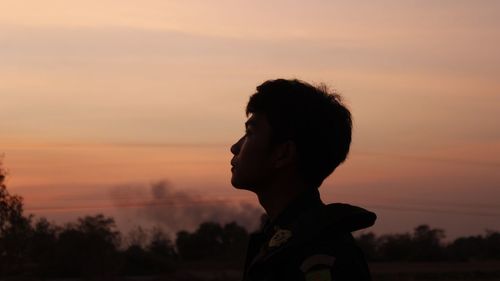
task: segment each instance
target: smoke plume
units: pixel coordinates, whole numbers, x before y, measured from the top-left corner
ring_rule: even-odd
[[[163,226],[168,232],[176,232],[182,230],[194,231],[199,224],[207,221],[216,222],[223,224],[234,221],[248,230],[253,232],[259,225],[263,210],[259,207],[253,204],[242,201],[235,201],[224,199],[208,198],[197,193],[183,191],[174,189],[165,179],[151,184],[150,186],[128,185],[117,186],[111,190],[111,197],[116,207],[121,208],[128,209],[132,208],[137,211],[134,213],[140,218],[145,219],[155,224]]]

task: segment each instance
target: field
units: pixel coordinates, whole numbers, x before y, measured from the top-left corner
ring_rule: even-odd
[[[461,263],[455,262],[445,262],[441,263],[437,262],[427,263],[402,263],[397,262],[387,263],[372,263],[370,266],[374,280],[386,281],[399,280],[419,280],[423,281],[438,280],[481,280],[500,281],[500,261],[492,262],[465,262]]]
[[[460,281],[481,281],[485,280],[494,281],[500,281],[500,261],[482,262],[435,262],[419,263],[397,262],[383,262],[371,263],[370,267],[374,281],[412,281],[416,280],[423,281],[449,280]],[[181,269],[171,276],[165,276],[148,279],[154,281],[164,281],[177,280],[181,281],[194,280],[231,281],[241,280],[241,272],[231,265],[215,263],[196,263]],[[136,280],[140,279],[131,278]]]
[[[370,264],[372,275],[374,281],[453,281],[500,281],[500,261],[492,261],[490,262],[482,261],[480,262],[428,262],[424,263],[408,262],[376,262]],[[82,279],[78,278],[60,279],[44,279],[48,281],[78,281],[82,280],[107,281],[241,281],[241,270],[237,264],[232,263],[210,262],[192,262],[194,263],[184,264],[172,273],[156,276],[107,276],[98,278]],[[25,276],[17,276],[9,278],[0,278],[0,281],[38,281],[42,279],[36,278]]]

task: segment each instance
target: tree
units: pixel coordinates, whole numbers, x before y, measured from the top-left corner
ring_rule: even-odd
[[[19,271],[22,271],[23,266],[27,259],[28,242],[31,231],[31,215],[27,216],[24,215],[23,202],[23,198],[19,196],[10,194],[7,189],[5,183],[6,173],[0,162],[0,273],[11,273]]]
[[[150,241],[148,246],[148,250],[153,254],[165,258],[173,258],[176,256],[175,249],[172,242],[167,233],[165,233],[160,227],[156,227],[151,230]]]
[[[223,229],[223,238],[224,246],[225,258],[232,260],[236,260],[242,263],[244,262],[245,255],[247,247],[249,236],[247,230],[243,227],[239,225],[235,222],[232,222],[225,225]]]
[[[414,230],[412,240],[414,247],[414,253],[411,259],[417,261],[430,261],[441,260],[444,258],[444,254],[441,240],[446,237],[443,229],[431,228],[427,225],[418,225]]]
[[[63,275],[68,276],[91,276],[111,274],[115,272],[119,266],[118,255],[118,248],[120,240],[120,236],[119,232],[115,230],[116,226],[113,218],[99,214],[94,216],[86,216],[78,219],[77,223],[68,224],[64,227],[59,235],[57,243],[56,260],[61,270],[64,270]]]
[[[176,245],[179,256],[186,260],[198,260],[206,258],[214,259],[243,260],[248,238],[248,231],[234,222],[226,224],[223,228],[219,223],[211,222],[203,222],[193,234],[186,231],[181,231],[177,233]]]
[[[57,225],[50,223],[47,219],[42,217],[35,222],[32,228],[32,232],[29,245],[29,259],[37,265],[37,274],[45,276],[53,274],[57,270],[54,261],[58,236],[60,229]]]
[[[411,255],[413,251],[412,238],[410,234],[406,233],[404,234],[397,234],[383,235],[378,239],[380,256],[385,260],[393,261],[398,260],[408,260]]]
[[[500,232],[490,231],[486,231],[486,236],[480,235],[464,237],[460,237],[456,239],[450,244],[448,246],[446,250],[448,255],[451,259],[463,261],[476,260],[500,260]]]
[[[147,242],[149,238],[148,239],[148,234],[146,230],[140,226],[136,226],[136,227],[130,230],[127,235],[125,239],[126,247],[129,248],[134,246],[144,250],[146,247]]]
[[[487,248],[486,251],[486,257],[489,259],[496,260],[500,260],[500,233],[491,230],[487,230],[489,231],[486,231],[485,243]]]
[[[371,232],[367,232],[369,233],[364,233],[357,237],[356,239],[358,246],[362,249],[366,259],[371,261],[379,259],[378,254],[378,242],[377,238],[375,234]]]
[[[192,234],[187,231],[182,230],[182,231],[177,232],[176,244],[177,252],[178,252],[180,257],[185,260],[189,260],[200,259],[201,255],[199,251],[198,250],[198,245],[195,244],[193,234]]]
[[[480,234],[476,236],[460,237],[456,239],[450,244],[448,245],[447,250],[449,257],[454,260],[465,261],[476,259],[480,259],[484,258],[484,254],[486,249],[486,245],[484,239]]]

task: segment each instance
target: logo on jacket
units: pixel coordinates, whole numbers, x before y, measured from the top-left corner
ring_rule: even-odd
[[[287,242],[292,235],[292,232],[289,230],[277,228],[275,233],[270,240],[268,246],[271,247],[278,247]]]

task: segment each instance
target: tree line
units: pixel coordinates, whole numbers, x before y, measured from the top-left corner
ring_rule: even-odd
[[[445,231],[438,228],[432,228],[427,225],[419,225],[414,229],[413,233],[406,233],[388,234],[377,236],[372,232],[361,234],[356,237],[358,244],[363,250],[366,256],[369,261],[466,261],[489,260],[500,260],[500,232],[492,231],[488,231],[483,235],[459,237],[448,243],[443,242],[445,235]]]
[[[159,227],[148,229],[137,227],[125,235],[118,231],[114,219],[100,214],[81,217],[70,223],[59,225],[42,218],[38,218],[24,213],[22,197],[10,194],[4,183],[5,175],[0,165],[0,277],[21,274],[45,278],[129,275],[148,275],[172,272],[184,264],[199,261],[214,261],[228,263],[239,266],[243,264],[249,232],[234,222],[225,224],[210,222],[201,223],[195,231],[178,231],[174,239]],[[432,228],[427,225],[419,225],[412,233],[377,235],[373,233],[364,233],[355,237],[369,261],[458,261],[481,260],[500,260],[500,232],[489,231],[482,235],[461,237],[444,244],[445,233],[443,229]]]

